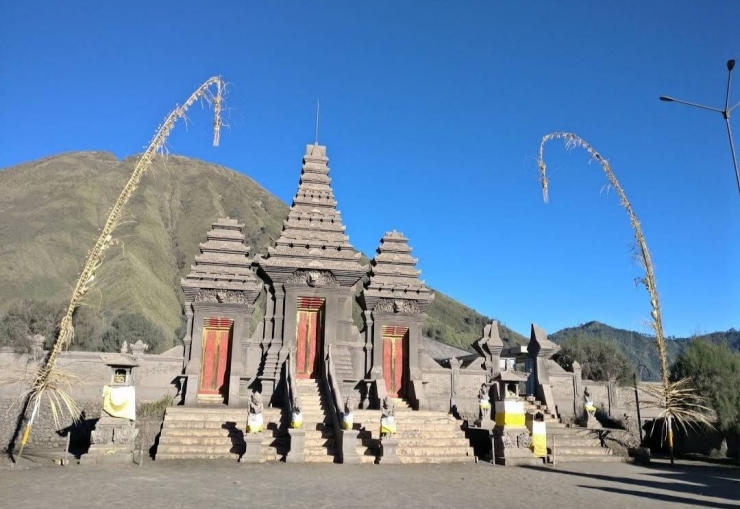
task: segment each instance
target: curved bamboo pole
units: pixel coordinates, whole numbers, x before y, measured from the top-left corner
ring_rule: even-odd
[[[213,76],[203,83],[188,97],[184,104],[176,106],[158,128],[149,145],[136,164],[129,179],[117,199],[93,247],[89,252],[59,327],[59,333],[43,366],[38,369],[30,388],[25,395],[27,401],[23,409],[24,414],[30,405],[34,408],[22,437],[19,459],[26,443],[43,397],[48,398],[54,420],[57,425],[60,412],[67,411],[75,421],[79,415],[79,410],[69,392],[72,379],[56,370],[56,362],[61,352],[67,349],[74,337],[73,314],[93,283],[96,272],[103,262],[106,250],[110,247],[114,230],[119,223],[124,209],[144,174],[149,168],[156,153],[162,148],[176,123],[180,118],[184,119],[189,108],[198,100],[204,100],[212,106],[214,111],[214,127],[213,145],[218,146],[220,138],[222,104],[225,84],[220,76]]]
[[[543,137],[540,144],[538,162],[543,195],[543,200],[547,203],[549,199],[548,182],[544,157],[544,146],[551,140],[563,140],[567,149],[578,147],[583,148],[591,158],[600,164],[610,183],[618,193],[622,207],[627,211],[639,250],[641,263],[646,275],[639,279],[649,293],[651,308],[651,327],[655,334],[655,340],[661,364],[661,391],[648,391],[660,401],[661,416],[665,418],[665,430],[673,460],[673,443],[672,420],[683,426],[698,422],[711,426],[704,413],[709,409],[701,403],[705,400],[687,387],[687,379],[671,383],[669,376],[666,347],[661,312],[660,302],[654,270],[651,258],[640,223],[623,189],[616,178],[608,161],[604,158],[587,142],[575,134],[566,132],[553,132]]]

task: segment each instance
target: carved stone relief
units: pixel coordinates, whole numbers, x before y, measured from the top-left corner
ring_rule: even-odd
[[[399,299],[379,299],[375,307],[375,310],[387,312],[391,312],[401,314],[417,314],[421,312],[417,302],[413,300]]]
[[[244,292],[229,290],[219,290],[205,289],[198,291],[195,298],[195,302],[219,303],[248,304],[248,300]]]
[[[287,281],[287,283],[300,284],[305,284],[312,287],[335,287],[340,285],[333,274],[329,271],[309,270],[296,270]]]

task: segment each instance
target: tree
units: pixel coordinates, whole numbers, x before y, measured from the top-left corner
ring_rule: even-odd
[[[30,300],[23,300],[12,306],[0,320],[0,347],[9,347],[18,353],[30,353],[32,346],[31,338],[36,335],[43,336],[49,344],[58,332],[58,324],[62,314],[62,306],[57,304],[47,302]]]
[[[673,366],[671,376],[674,380],[687,378],[696,391],[708,399],[711,407],[716,414],[718,427],[725,432],[740,435],[740,353],[736,352],[726,342],[715,342],[705,338],[693,338]]]
[[[561,342],[560,349],[554,359],[559,365],[568,371],[572,371],[573,362],[577,361],[581,366],[583,375],[586,379],[596,381],[608,381],[612,376],[621,384],[627,384],[631,382],[634,371],[634,367],[625,354],[614,345],[603,340],[584,339],[579,335]]]
[[[110,326],[103,335],[102,340],[102,351],[115,352],[119,351],[124,341],[130,345],[140,340],[144,343],[149,345],[148,353],[155,353],[161,352],[173,346],[172,338],[168,338],[163,329],[143,315],[136,313],[122,313],[112,321]]]

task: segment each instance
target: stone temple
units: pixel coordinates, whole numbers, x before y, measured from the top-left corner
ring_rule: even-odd
[[[558,376],[550,358],[557,348],[533,325],[531,347],[504,353],[496,321],[486,327],[483,338],[476,343],[477,354],[456,349],[422,337],[422,329],[434,295],[420,278],[408,239],[398,231],[386,232],[369,264],[349,241],[331,185],[326,147],[315,144],[306,147],[298,189],[279,238],[264,256],[252,256],[237,218],[219,219],[207,233],[189,274],[182,281],[187,322],[177,404],[167,409],[155,459],[238,458],[242,461],[426,463],[477,461],[472,444],[477,429],[498,463],[543,462],[532,453],[530,416],[537,412],[550,426],[558,425],[550,375]],[[254,394],[262,396],[264,430],[258,433],[244,433],[249,408]],[[379,437],[381,415],[395,417],[396,434]],[[533,379],[502,361],[504,355],[526,363]],[[526,401],[511,384],[527,383]],[[303,417],[301,426],[290,425],[297,411]],[[494,405],[487,411],[480,400],[489,398]]]

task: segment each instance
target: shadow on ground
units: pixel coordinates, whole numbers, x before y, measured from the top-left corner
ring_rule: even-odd
[[[630,478],[566,470],[567,467],[558,468],[533,466],[524,468],[560,475],[575,476],[624,486],[625,487],[611,486],[578,485],[581,488],[668,502],[695,505],[698,501],[695,496],[711,497],[727,500],[727,502],[702,501],[700,506],[721,509],[740,509],[740,469],[728,467],[724,468],[712,466],[679,464],[672,467],[666,465],[654,464],[643,468],[653,471],[642,474],[637,478]],[[660,493],[651,490],[669,491],[673,494]]]

